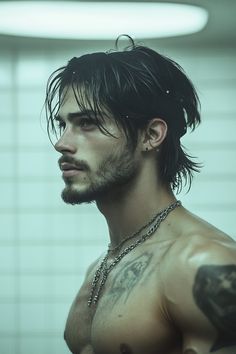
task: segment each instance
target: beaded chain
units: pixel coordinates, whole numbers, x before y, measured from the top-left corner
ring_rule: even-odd
[[[101,263],[97,269],[94,276],[91,287],[91,290],[88,302],[88,306],[89,308],[93,302],[94,306],[98,302],[103,286],[104,286],[108,276],[111,271],[115,266],[118,263],[130,252],[139,245],[141,244],[153,234],[157,229],[161,223],[168,215],[172,211],[177,207],[181,205],[181,201],[177,201],[170,205],[162,211],[157,214],[152,220],[133,235],[126,238],[123,242],[113,249],[111,250],[109,248],[106,254]],[[137,240],[130,245],[125,248],[113,261],[108,267],[107,263],[110,251],[117,249],[126,241],[132,238],[142,231],[146,227],[150,225],[154,220],[155,222],[146,233],[145,233]]]

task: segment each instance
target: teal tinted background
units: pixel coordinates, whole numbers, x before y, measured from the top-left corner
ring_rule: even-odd
[[[44,99],[46,82],[50,73],[73,57],[92,51],[110,49],[115,45],[111,42],[63,41],[30,40],[0,37],[0,118],[1,122],[0,157],[1,164],[0,175],[0,318],[0,354],[63,354],[70,353],[63,342],[63,333],[65,322],[70,305],[82,282],[87,266],[104,251],[108,242],[108,235],[105,222],[94,206],[67,206],[61,201],[60,194],[64,184],[61,178],[57,163],[59,156],[53,149],[47,138],[44,115],[39,120]],[[180,39],[145,41],[145,44],[171,57],[182,65],[196,86],[202,103],[202,124],[195,132],[183,138],[183,144],[205,165],[200,175],[196,175],[191,191],[187,194],[182,193],[179,197],[187,208],[215,225],[236,239],[236,139],[235,135],[236,129],[236,41],[232,38],[216,40],[213,33],[207,40],[203,33],[200,41],[196,35]],[[223,26],[220,20],[214,25]]]

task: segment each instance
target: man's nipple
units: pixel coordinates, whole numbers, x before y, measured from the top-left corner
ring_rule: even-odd
[[[132,354],[132,349],[127,344],[123,343],[120,345],[120,353],[125,354]]]

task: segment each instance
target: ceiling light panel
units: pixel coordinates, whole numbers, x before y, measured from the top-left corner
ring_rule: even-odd
[[[196,6],[181,4],[142,2],[104,2],[46,1],[0,1],[0,34],[31,37],[71,39],[113,39],[124,32],[135,38],[150,38],[174,36],[189,34],[202,30],[207,23],[208,15],[205,9]]]

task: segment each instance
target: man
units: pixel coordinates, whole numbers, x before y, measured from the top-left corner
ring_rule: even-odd
[[[173,191],[181,189],[184,182],[188,181],[190,186],[193,173],[200,168],[184,151],[179,140],[190,126],[193,130],[200,121],[197,95],[192,84],[178,64],[148,48],[134,44],[123,51],[112,51],[105,53],[95,53],[71,59],[67,65],[57,70],[50,79],[47,90],[48,132],[60,133],[54,148],[61,154],[59,162],[65,184],[62,197],[66,203],[75,204],[96,202],[98,208],[105,217],[109,228],[110,243],[106,252],[89,267],[83,284],[71,307],[65,329],[65,339],[72,353],[79,354],[204,354],[208,353],[225,354],[236,354],[236,260],[235,243],[230,237],[186,210],[175,197]]]

